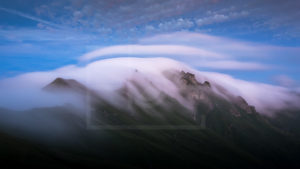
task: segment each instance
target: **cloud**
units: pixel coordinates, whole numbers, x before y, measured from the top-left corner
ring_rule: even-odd
[[[21,17],[29,19],[37,22],[42,23],[46,25],[51,26],[55,28],[65,28],[62,26],[48,21],[32,16],[27,14],[11,9],[0,7],[0,10],[7,12],[11,14],[17,15]]]
[[[282,86],[287,87],[293,87],[296,83],[297,82],[288,76],[286,75],[276,75],[278,76],[274,76],[273,79],[275,82]]]
[[[211,30],[215,33],[244,34],[254,34],[258,32],[265,34],[266,30],[270,36],[276,39],[279,37],[281,38],[299,37],[300,33],[298,18],[299,14],[299,2],[292,0],[274,0],[273,2],[257,0],[249,1],[245,2],[237,0],[221,1],[189,0],[182,1],[180,0],[166,0],[162,2],[157,0],[137,1],[133,2],[129,0],[115,1],[83,1],[79,0],[71,1],[65,1],[55,0],[50,2],[36,3],[31,0],[27,1],[30,3],[38,16],[62,25],[69,27],[76,27],[83,30],[94,31],[100,28],[106,29],[110,29],[124,35],[130,34],[130,29],[137,27],[142,28],[150,32],[154,33],[159,31],[159,27],[161,27],[161,32],[169,32],[171,27],[169,23],[180,24],[180,19],[188,21],[184,26],[196,31],[200,26],[200,30],[204,31],[204,29]],[[38,21],[56,26],[45,20],[16,11],[4,8],[6,11],[30,19]],[[170,30],[180,31],[183,27],[175,26]],[[151,25],[157,28],[154,30],[146,29],[147,25]],[[21,2],[15,2],[15,6],[22,6]],[[219,23],[227,23],[219,27],[214,26]],[[138,32],[131,32],[132,35]],[[206,28],[201,27],[206,26]]]
[[[86,28],[98,28],[104,25],[104,27],[109,28],[131,28],[137,25],[141,25],[146,24],[152,21],[161,20],[175,16],[175,17],[187,12],[197,7],[196,5],[205,3],[203,1],[187,0],[183,3],[179,0],[168,0],[163,2],[156,0],[152,0],[148,1],[137,1],[133,3],[130,1],[85,1],[87,2],[80,1],[68,1],[62,4],[61,1],[57,1],[49,3],[44,3],[43,5],[35,7],[38,14],[45,17],[50,16],[65,24],[74,26],[78,26]]]
[[[192,63],[193,66],[200,67],[217,69],[224,70],[263,70],[270,69],[271,67],[271,66],[254,62],[244,62],[227,60],[225,61],[204,61],[197,63]]]
[[[47,41],[58,42],[65,42],[69,41],[69,43],[73,41],[74,44],[74,42],[83,41],[87,42],[88,41],[97,40],[97,38],[99,38],[94,35],[80,32],[69,29],[55,29],[47,30],[41,29],[23,28],[20,28],[16,29],[1,29],[0,32],[0,38],[1,40],[10,41],[20,42],[24,41],[37,42],[43,42]]]
[[[89,52],[80,57],[80,61],[87,61],[93,59],[98,59],[104,56],[117,56],[121,55],[146,57],[144,56],[162,56],[172,58],[186,63],[199,68],[200,67],[209,68],[215,70],[264,70],[279,69],[282,65],[273,62],[275,58],[279,58],[282,62],[280,63],[290,62],[290,58],[297,58],[300,48],[296,47],[287,47],[267,45],[221,37],[219,37],[201,33],[181,32],[173,32],[175,33],[161,34],[144,38],[137,41],[137,44],[126,45],[120,45],[105,47]],[[289,57],[282,58],[282,53],[286,54]]]
[[[284,109],[295,109],[293,108],[299,109],[300,107],[298,103],[300,99],[299,95],[295,90],[291,90],[287,88],[278,86],[261,83],[253,82],[246,81],[234,78],[231,76],[224,74],[212,72],[200,72],[210,80],[215,82],[226,88],[230,92],[243,97],[250,105],[254,105],[259,112],[264,114],[271,115],[275,112]]]
[[[0,92],[5,94],[0,95],[0,106],[5,107],[11,107],[15,108],[24,106],[27,108],[31,106],[47,105],[47,100],[55,98],[40,93],[42,88],[58,77],[75,79],[81,83],[102,94],[109,101],[117,102],[119,96],[115,92],[124,85],[128,79],[135,79],[145,87],[145,91],[152,91],[151,87],[156,86],[154,87],[177,99],[183,104],[188,104],[178,93],[178,88],[164,76],[163,72],[172,70],[179,71],[184,70],[195,74],[197,79],[201,82],[208,81],[215,85],[220,85],[231,93],[235,95],[244,97],[248,103],[255,106],[260,113],[271,113],[286,108],[299,108],[299,97],[290,90],[284,87],[269,85],[261,83],[250,82],[237,79],[225,74],[210,72],[201,72],[191,68],[182,63],[166,58],[115,58],[113,59],[107,59],[93,62],[83,67],[79,67],[72,65],[51,71],[45,72],[37,72],[21,75],[14,78],[6,79],[0,81]],[[64,98],[49,102],[52,106],[59,103],[62,104],[67,101],[71,101],[70,99]],[[146,83],[152,81],[152,86]],[[154,96],[160,96],[154,92]]]
[[[207,49],[210,49],[217,52],[226,53],[232,52],[231,55],[239,57],[248,56],[254,57],[267,56],[271,56],[279,52],[286,52],[290,54],[296,55],[300,51],[300,47],[286,47],[256,43],[227,38],[200,33],[189,32],[183,31],[179,31],[181,32],[176,32],[156,35],[148,37],[142,38],[139,41],[140,44],[184,44],[194,46],[200,46]]]
[[[194,22],[188,19],[179,18],[179,19],[163,22],[159,23],[157,27],[158,32],[159,31],[163,31],[182,30],[188,29],[194,26]]]
[[[101,94],[104,99],[113,103],[123,109],[127,106],[119,102],[120,96],[116,91],[122,87],[129,80],[134,79],[143,86],[144,92],[147,92],[157,100],[160,98],[160,94],[157,90],[165,93],[178,100],[183,105],[188,107],[192,104],[182,98],[177,87],[164,75],[163,71],[179,71],[184,70],[195,74],[198,81],[202,82],[209,81],[213,86],[220,85],[230,92],[231,94],[245,98],[248,103],[255,106],[257,111],[265,115],[270,115],[279,110],[284,109],[299,108],[299,97],[286,88],[276,86],[250,82],[233,78],[225,74],[210,72],[203,72],[190,68],[183,64],[170,59],[162,58],[115,58],[97,61],[84,66],[79,67],[73,65],[62,67],[58,69],[46,72],[34,72],[25,74],[12,78],[0,80],[0,108],[4,107],[10,109],[24,110],[35,108],[48,107],[47,111],[40,109],[35,109],[27,111],[8,111],[8,114],[3,108],[0,114],[1,129],[12,134],[16,134],[19,137],[47,141],[52,137],[55,143],[64,143],[65,139],[72,140],[82,137],[82,133],[78,133],[78,126],[86,127],[86,113],[90,113],[85,108],[86,100],[78,99],[77,95],[65,95],[57,93],[52,95],[41,90],[44,86],[48,84],[58,77],[74,79]],[[130,90],[134,96],[136,104],[149,110],[147,106],[149,102],[143,102],[143,97],[137,92]],[[65,103],[72,103],[72,107],[66,107],[62,110],[68,114],[61,114],[60,109],[55,106],[65,105]],[[73,118],[65,118],[68,117],[82,118],[81,123],[77,123]],[[53,106],[56,109],[48,109]]]
[[[217,68],[217,64],[220,68],[224,68],[231,64],[233,68],[239,68],[243,69],[244,65],[246,70],[246,68],[255,67],[259,69],[264,69],[264,67],[273,68],[277,68],[286,65],[293,66],[291,65],[298,66],[295,64],[298,59],[298,56],[300,52],[300,47],[290,47],[271,45],[238,40],[234,39],[216,36],[200,33],[196,33],[190,32],[183,31],[177,32],[164,34],[160,34],[143,38],[138,41],[139,44],[146,45],[166,45],[164,44],[173,45],[183,45],[200,48],[222,54],[226,56],[230,56],[230,59],[226,58],[217,59],[211,60],[204,60],[210,63],[203,64],[203,66],[214,68]],[[201,63],[203,60],[191,60],[190,63]],[[266,66],[269,64],[274,64],[274,66]],[[227,65],[222,65],[223,62]],[[212,62],[216,63],[214,66]],[[284,55],[285,57],[281,57]],[[241,63],[246,62],[248,63]]]
[[[195,21],[198,26],[202,26],[210,24],[218,23],[227,21],[243,17],[247,16],[249,13],[245,11],[240,11],[242,12],[231,12],[228,14],[219,14],[216,12],[208,12],[210,15],[206,17],[196,19],[196,21]]]
[[[192,47],[181,45],[120,45],[116,46],[113,46],[101,48],[94,51],[88,53],[80,57],[80,60],[84,61],[85,60],[89,60],[97,58],[101,58],[102,56],[113,55],[151,55],[149,56],[158,55],[171,55],[192,56],[203,57],[222,58],[226,56],[224,55],[223,55],[209,51],[203,49]]]
[[[213,23],[216,22],[222,22],[228,20],[229,18],[228,16],[220,14],[217,14],[209,17],[197,19],[196,22],[197,25],[200,26]]]

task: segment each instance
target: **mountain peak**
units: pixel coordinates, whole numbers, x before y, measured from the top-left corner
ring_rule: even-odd
[[[200,84],[196,79],[194,74],[187,72],[181,71],[181,80],[187,85],[191,85],[195,86]]]
[[[59,77],[57,78],[51,83],[49,84],[52,85],[64,87],[62,86],[66,87],[71,85],[69,84],[73,82],[70,81],[74,81],[76,80],[68,79],[64,79]]]
[[[86,91],[87,89],[84,85],[73,79],[66,79],[59,77],[57,78],[49,84],[42,89],[50,91],[63,89],[66,90],[71,90],[80,91],[78,92]]]
[[[199,82],[198,82],[195,76],[196,75],[189,72],[180,71],[182,72],[180,72],[181,76],[181,80],[185,83],[183,84],[195,86],[199,85],[204,86],[211,87],[211,84],[207,81],[206,80],[203,84]]]

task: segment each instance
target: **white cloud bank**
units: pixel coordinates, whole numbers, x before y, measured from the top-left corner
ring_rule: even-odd
[[[184,70],[194,73],[199,81],[207,80],[214,84],[219,84],[233,94],[242,96],[247,100],[249,104],[256,106],[257,110],[262,113],[267,113],[284,108],[299,107],[299,96],[286,88],[259,83],[256,83],[240,80],[224,74],[208,72],[201,72],[193,69],[179,62],[165,58],[115,58],[92,62],[84,67],[70,66],[65,67],[49,72],[38,72],[25,74],[14,78],[6,79],[0,81],[0,107],[18,108],[18,106],[27,105],[25,108],[37,106],[41,100],[46,100],[46,95],[42,95],[40,89],[58,77],[75,79],[89,87],[109,97],[115,96],[115,90],[121,88],[128,79],[137,78],[140,82],[151,81],[155,86],[171,96],[178,98],[177,89],[162,73],[166,70],[175,70],[179,71]],[[146,88],[150,87],[145,84]],[[61,102],[67,100],[60,100]]]

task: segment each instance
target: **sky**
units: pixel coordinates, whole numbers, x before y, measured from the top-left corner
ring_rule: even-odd
[[[224,73],[240,79],[278,85],[290,88],[298,88],[300,81],[300,19],[300,0],[229,0],[225,1],[221,0],[145,0],[141,1],[131,0],[91,0],[87,1],[81,0],[0,0],[0,79],[14,76],[29,72],[48,71],[69,65],[83,66],[96,60],[119,57],[166,57],[180,61],[201,71],[208,71]]]

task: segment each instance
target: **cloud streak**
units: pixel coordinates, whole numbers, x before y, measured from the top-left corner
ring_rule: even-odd
[[[16,15],[24,18],[29,19],[33,21],[34,21],[45,24],[46,25],[51,26],[55,28],[65,28],[57,24],[41,19],[27,14],[11,9],[0,7],[0,10],[4,11],[8,13]]]
[[[204,61],[197,63],[192,63],[193,66],[200,67],[217,69],[222,70],[264,70],[272,68],[271,66],[254,62],[243,62],[237,61],[228,60],[224,61]]]
[[[292,87],[296,85],[296,81],[290,77],[286,75],[276,75],[278,76],[274,76],[273,79],[275,82],[282,86],[287,87]]]
[[[297,55],[300,51],[300,47],[285,47],[279,46],[269,45],[238,40],[227,38],[210,35],[201,33],[197,33],[182,31],[184,32],[176,32],[164,34],[161,34],[140,39],[139,42],[141,44],[176,44],[178,45],[183,44],[193,46],[200,46],[203,48],[217,52],[222,53],[226,53],[236,57],[273,57],[274,55],[278,55],[279,52],[283,52],[289,55],[293,55],[293,56]]]

